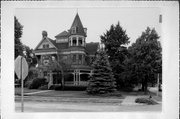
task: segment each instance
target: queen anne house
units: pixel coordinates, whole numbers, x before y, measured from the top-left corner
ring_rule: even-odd
[[[42,39],[39,43],[34,50],[34,52],[38,60],[39,77],[46,78],[48,82],[48,87],[55,85],[63,84],[65,86],[87,86],[88,77],[92,74],[92,69],[90,65],[92,61],[95,54],[99,48],[99,43],[97,42],[86,43],[87,32],[87,28],[84,28],[81,21],[79,16],[78,13],[77,13],[71,26],[69,30],[68,31],[64,31],[55,36],[55,40],[50,39],[46,31],[42,31]]]

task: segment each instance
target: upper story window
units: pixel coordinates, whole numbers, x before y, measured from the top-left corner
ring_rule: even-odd
[[[45,49],[49,48],[49,44],[44,44],[43,47]]]
[[[79,55],[79,64],[82,64],[82,55]]]
[[[77,41],[76,37],[73,37],[72,40],[73,44],[71,45],[76,46],[77,42]]]
[[[82,46],[83,41],[82,37],[79,37],[78,40],[80,46]]]
[[[73,55],[73,62],[76,62],[76,55]]]

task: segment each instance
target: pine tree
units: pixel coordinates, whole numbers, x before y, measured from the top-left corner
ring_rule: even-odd
[[[113,74],[116,81],[117,88],[123,88],[124,86],[123,84],[125,83],[122,78],[122,77],[124,70],[127,70],[123,67],[125,67],[125,64],[123,63],[128,55],[128,51],[126,45],[130,42],[129,39],[128,35],[126,34],[126,30],[123,29],[119,22],[115,25],[111,25],[109,30],[107,30],[104,34],[100,36],[101,40],[101,42],[105,45],[105,49],[108,56],[109,56],[108,59],[112,68]]]
[[[96,56],[95,60],[92,65],[93,69],[93,74],[90,78],[89,83],[87,88],[87,92],[90,94],[102,94],[106,93],[113,92],[116,90],[115,80],[113,76],[112,70],[110,66],[110,64],[108,60],[108,58],[105,52],[103,51],[99,51]]]

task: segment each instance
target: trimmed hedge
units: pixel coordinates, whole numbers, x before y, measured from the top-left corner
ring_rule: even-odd
[[[28,88],[31,89],[37,89],[42,86],[45,85],[47,85],[46,78],[36,78],[34,79],[33,79]]]
[[[134,101],[137,103],[144,103],[149,105],[153,105],[158,104],[157,102],[150,98],[138,98]]]

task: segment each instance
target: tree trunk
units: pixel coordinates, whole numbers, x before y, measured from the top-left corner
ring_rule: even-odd
[[[145,87],[144,83],[144,79],[142,82],[142,86],[141,90],[144,91]]]
[[[147,77],[146,75],[144,82],[144,94],[147,94]]]

